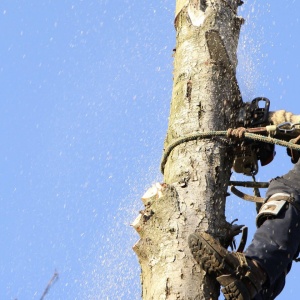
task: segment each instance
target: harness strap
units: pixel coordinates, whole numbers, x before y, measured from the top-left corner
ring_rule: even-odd
[[[269,200],[275,201],[273,200],[277,201],[282,200],[286,201],[292,205],[300,212],[300,204],[294,200],[296,199],[291,195],[287,195],[285,196],[274,194],[274,195],[267,199],[266,198],[266,202],[271,201]]]
[[[264,203],[265,199],[265,198],[254,196],[249,195],[244,193],[239,190],[234,186],[232,185],[230,188],[231,192],[242,199],[248,201],[259,203]]]
[[[242,236],[238,247],[236,251],[236,252],[243,253],[247,240],[248,232],[248,226],[247,228],[246,226],[242,228]]]
[[[271,197],[266,199],[261,197],[252,196],[244,193],[238,190],[236,187],[232,186],[231,187],[230,189],[232,193],[244,200],[259,203],[263,203],[267,202],[271,200],[279,201],[280,200],[284,200],[288,202],[292,205],[300,212],[300,204],[297,202],[296,201],[294,197],[290,195],[285,196],[281,195],[271,196]]]

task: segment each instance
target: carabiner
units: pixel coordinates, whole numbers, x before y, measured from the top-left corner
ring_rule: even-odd
[[[286,122],[279,124],[277,127],[278,130],[285,133],[293,132],[295,129],[295,124],[294,124],[290,122]],[[290,128],[284,128],[282,127],[286,127],[287,126]]]

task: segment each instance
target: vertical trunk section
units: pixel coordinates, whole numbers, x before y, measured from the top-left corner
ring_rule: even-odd
[[[187,242],[190,233],[205,231],[222,240],[229,226],[225,219],[225,200],[232,162],[232,156],[230,146],[224,139],[212,138],[181,143],[172,150],[164,166],[164,184],[155,184],[143,197],[145,208],[132,224],[139,234],[140,239],[133,248],[137,255],[141,265],[142,295],[143,299],[186,299],[218,299],[219,287],[213,279],[205,276],[191,256]],[[177,0],[175,21],[176,35],[176,47],[174,55],[174,81],[168,132],[165,142],[165,149],[175,140],[194,133],[210,131],[224,130],[235,125],[237,110],[242,103],[235,80],[235,69],[237,64],[236,53],[240,28],[243,20],[236,15],[240,0]],[[206,32],[213,31],[219,33],[223,40],[229,65],[220,58],[212,57],[207,45]]]

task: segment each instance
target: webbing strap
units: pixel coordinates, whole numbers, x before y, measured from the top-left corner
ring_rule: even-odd
[[[248,234],[248,226],[247,228],[246,226],[242,228],[242,235],[239,246],[238,247],[236,251],[237,252],[243,253],[247,240]]]
[[[270,198],[266,199],[266,202],[271,201],[278,201],[282,200],[286,201],[292,205],[300,212],[300,205],[295,199],[292,195],[288,196],[282,196],[278,195],[280,196],[271,196]]]
[[[265,198],[254,196],[249,195],[244,193],[239,190],[234,186],[231,186],[230,188],[231,192],[240,198],[244,200],[259,203],[264,203],[265,199]]]

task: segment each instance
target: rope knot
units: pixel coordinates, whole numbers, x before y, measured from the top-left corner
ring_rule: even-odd
[[[247,131],[247,129],[243,127],[238,127],[240,128],[232,129],[234,128],[229,128],[227,131],[227,136],[228,138],[241,139],[245,138],[245,134]]]

